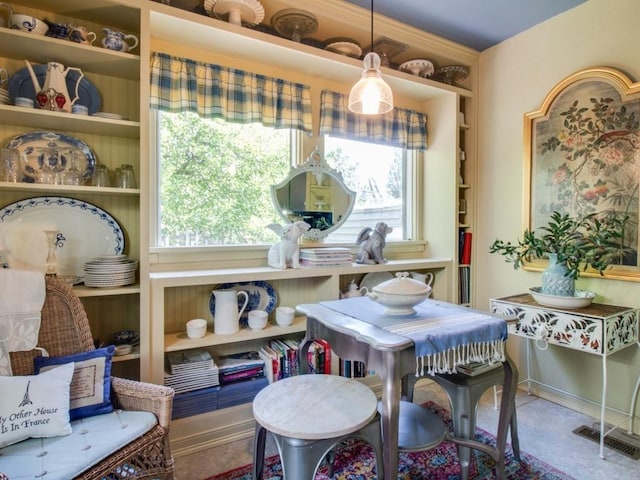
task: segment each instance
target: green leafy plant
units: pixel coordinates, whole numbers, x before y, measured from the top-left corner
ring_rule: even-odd
[[[506,261],[513,264],[515,269],[519,269],[527,262],[553,254],[557,255],[557,263],[566,265],[568,269],[567,276],[577,279],[581,271],[591,268],[602,274],[612,264],[621,264],[625,251],[623,243],[625,226],[628,220],[628,216],[620,217],[611,213],[598,215],[594,213],[578,219],[555,211],[551,215],[548,224],[535,231],[525,229],[523,238],[514,243],[497,240],[490,246],[490,253],[497,253],[504,256]]]

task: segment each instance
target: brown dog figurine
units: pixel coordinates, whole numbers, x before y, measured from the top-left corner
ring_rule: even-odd
[[[359,251],[356,257],[356,263],[363,264],[382,264],[388,262],[383,256],[383,250],[386,244],[386,236],[394,230],[383,222],[378,222],[374,229],[367,227],[362,229],[359,234],[356,241],[356,245],[360,245]]]

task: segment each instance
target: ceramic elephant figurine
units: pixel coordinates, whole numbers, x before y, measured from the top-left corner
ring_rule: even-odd
[[[270,267],[279,269],[296,268],[300,268],[299,257],[299,240],[302,235],[310,229],[310,225],[303,221],[297,221],[283,226],[273,223],[266,226],[280,236],[281,240],[271,246],[268,252],[267,262]]]

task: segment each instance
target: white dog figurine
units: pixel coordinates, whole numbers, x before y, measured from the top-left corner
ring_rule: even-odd
[[[383,249],[386,244],[386,235],[392,232],[394,229],[383,222],[376,223],[375,229],[368,227],[362,229],[359,234],[356,241],[356,245],[360,245],[359,251],[356,257],[356,263],[363,264],[382,264],[388,262],[383,256]]]
[[[303,221],[298,221],[283,226],[273,223],[266,226],[280,236],[281,240],[271,246],[268,252],[268,265],[273,268],[284,269],[289,268],[300,268],[299,257],[299,245],[298,240],[304,233],[310,229],[310,225]]]

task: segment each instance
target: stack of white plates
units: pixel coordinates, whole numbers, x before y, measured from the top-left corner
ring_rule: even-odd
[[[0,105],[7,105],[11,103],[10,98],[8,91],[4,88],[0,88]]]
[[[137,260],[128,259],[126,255],[106,255],[93,258],[85,263],[84,267],[85,277],[84,282],[86,286],[93,287],[115,287],[129,285],[135,282],[136,271],[138,264]]]

